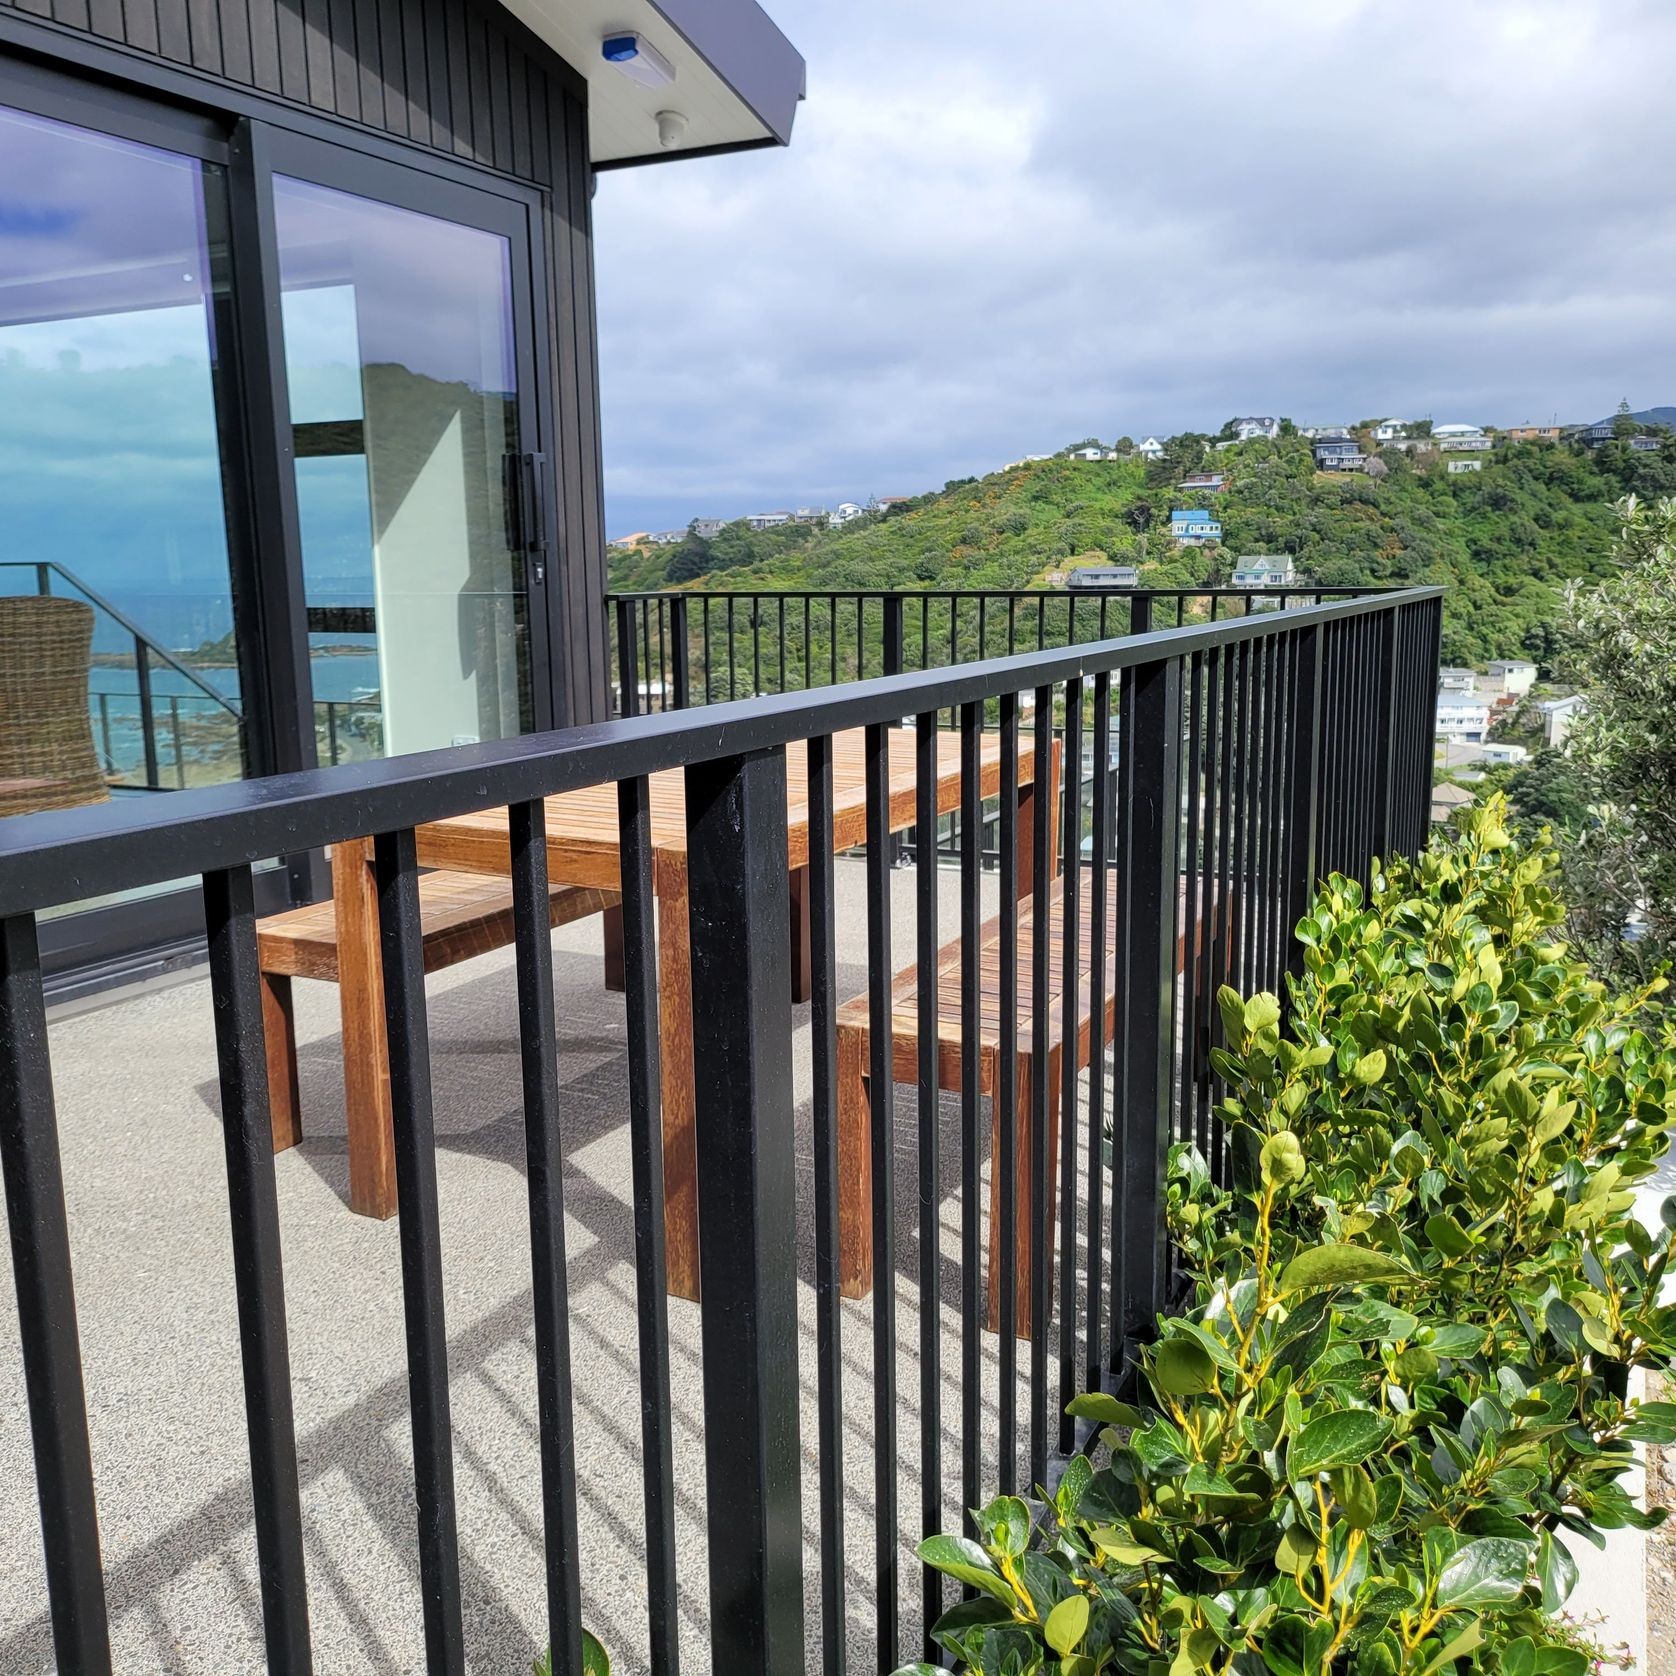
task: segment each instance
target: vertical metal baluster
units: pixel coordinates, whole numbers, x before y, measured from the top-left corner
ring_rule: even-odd
[[[1284,866],[1284,887],[1288,921],[1294,925],[1310,911],[1319,864],[1320,778],[1320,726],[1323,685],[1321,625],[1311,625],[1296,633],[1293,661],[1289,771],[1292,817]],[[1300,946],[1294,943],[1289,952],[1289,967],[1295,971],[1301,969]]]
[[[514,804],[508,810],[533,1291],[548,1633],[553,1676],[582,1676],[581,1620],[568,1288],[564,1226],[563,1155],[558,1104],[556,1019],[554,1010],[545,805],[538,799]]]
[[[979,662],[987,658],[987,620],[988,594],[980,594],[978,598],[978,643],[976,656]]]
[[[633,1189],[641,1438],[646,1535],[649,1637],[652,1668],[678,1676],[679,1648],[671,1421],[671,1383],[668,1332],[664,1170],[651,819],[648,782],[643,776],[618,783],[619,869],[622,903],[631,1159]]]
[[[711,674],[713,662],[713,644],[711,618],[711,597],[707,595],[702,597],[701,618],[701,630],[704,646],[703,669],[702,674],[705,705],[712,702]]]
[[[1064,1409],[1077,1393],[1079,1373],[1077,1355],[1077,1138],[1079,1120],[1081,952],[1082,881],[1081,820],[1083,682],[1075,677],[1066,683],[1062,837],[1063,919],[1060,1028],[1061,1064],[1059,1162],[1059,1336],[1058,1453],[1069,1456],[1075,1446],[1075,1423]]]
[[[1123,1202],[1128,1145],[1127,1112],[1130,1100],[1128,1015],[1131,980],[1128,934],[1135,797],[1135,670],[1127,667],[1119,672],[1117,773],[1114,795],[1117,814],[1114,835],[1114,888],[1117,898],[1117,934],[1112,975],[1114,1024],[1112,1117],[1113,1157],[1110,1186],[1109,1296],[1107,1310],[1109,1323],[1108,1372],[1115,1376],[1123,1372],[1125,1352],[1125,1216]],[[1145,598],[1131,602],[1131,621],[1150,607]]]
[[[737,698],[736,679],[736,653],[735,638],[736,630],[735,607],[735,596],[729,593],[726,597],[726,618],[728,694],[730,700]]]
[[[812,596],[805,592],[803,599],[803,687],[807,692],[812,686]]]
[[[668,659],[668,640],[666,629],[668,602],[661,599],[656,602],[659,680],[661,690],[659,709],[665,712],[675,707],[671,700]]]
[[[642,666],[646,673],[646,679],[649,689],[651,684],[653,666],[650,629],[650,609],[648,600],[641,600],[639,607],[641,656]],[[646,709],[649,714],[654,709],[649,691]]]
[[[0,919],[0,1163],[4,1185],[55,1655],[61,1676],[110,1676],[111,1659],[56,1113],[35,921],[30,915]]]
[[[251,870],[245,866],[204,875],[203,888],[214,1014],[256,1538],[268,1670],[275,1676],[306,1676],[312,1667],[286,1314]]]
[[[465,1668],[433,1119],[415,842],[411,828],[378,835],[374,841],[399,1218],[427,1663],[431,1676],[462,1676]]]
[[[1031,940],[1031,1030],[1032,1062],[1030,1086],[1028,1186],[1029,1284],[1027,1299],[1030,1345],[1030,1487],[1046,1485],[1048,1443],[1048,1339],[1053,1295],[1049,1255],[1051,1167],[1050,1110],[1056,1092],[1050,1072],[1051,1004],[1050,998],[1053,906],[1050,855],[1057,812],[1049,796],[1053,747],[1053,687],[1041,686],[1034,694]]]
[[[781,694],[786,691],[787,663],[786,658],[786,597],[782,593],[778,599],[778,690]]]
[[[1008,656],[1015,654],[1017,649],[1016,626],[1017,594],[1009,594],[1007,598],[1007,632]]]
[[[752,651],[752,687],[751,696],[759,696],[763,693],[761,636],[762,630],[762,595],[753,592],[749,597],[749,605]]]
[[[858,593],[855,597],[856,638],[857,663],[856,668],[856,680],[867,678],[865,650],[865,596]]]
[[[827,598],[829,625],[829,659],[830,667],[829,684],[836,685],[839,679],[838,668],[839,608],[837,596],[830,593]]]
[[[1104,1221],[1103,1166],[1107,1079],[1106,994],[1111,922],[1109,860],[1112,778],[1110,772],[1110,674],[1104,670],[1095,676],[1092,744],[1094,777],[1091,840],[1090,917],[1090,1006],[1089,1097],[1087,1144],[1087,1213],[1086,1308],[1084,1381],[1087,1389],[1098,1389],[1105,1369],[1101,1275],[1104,1267]]]
[[[1208,1051],[1215,1025],[1215,950],[1222,899],[1219,884],[1222,802],[1220,788],[1221,759],[1224,751],[1222,685],[1225,648],[1218,646],[1208,653],[1205,680],[1205,717],[1203,853],[1200,863],[1203,908],[1200,919],[1198,1029],[1191,1050],[1194,1061],[1193,1141],[1208,1165],[1211,1155],[1211,1092]]]
[[[895,1180],[891,922],[889,889],[890,831],[890,729],[874,723],[865,733],[867,920],[872,1187],[874,1423],[876,1645],[882,1671],[896,1668],[900,1637],[898,1555],[896,1280],[894,1238]]]
[[[771,1676],[805,1667],[796,1291],[795,1181],[787,864],[786,753],[774,748],[689,766],[685,772],[693,990],[708,1002],[695,1010],[693,1024],[710,1621],[714,1668],[731,1676]]]
[[[836,1082],[836,960],[832,740],[826,735],[808,741],[809,859],[813,1105],[817,1335],[817,1388],[823,1654],[825,1676],[845,1676],[847,1593],[845,1555],[838,1128]]]
[[[1220,770],[1217,896],[1218,903],[1214,944],[1215,953],[1208,984],[1213,1004],[1207,1009],[1213,1044],[1221,1034],[1220,1008],[1213,1003],[1220,986],[1233,983],[1232,948],[1234,916],[1238,912],[1236,894],[1239,887],[1234,862],[1237,803],[1236,762],[1242,749],[1238,678],[1239,648],[1231,645],[1223,649],[1221,682],[1225,740]],[[1225,1136],[1219,1121],[1213,1128],[1212,1172],[1217,1182],[1226,1182]]]
[[[1179,1079],[1175,1135],[1178,1140],[1191,1140],[1196,1041],[1199,1020],[1197,988],[1199,945],[1205,923],[1200,892],[1202,873],[1200,818],[1202,778],[1204,661],[1200,653],[1186,657],[1188,692],[1187,736],[1182,768],[1186,792],[1185,854],[1181,892],[1183,932],[1181,993],[1184,1016],[1181,1027]]]
[[[962,1505],[967,1536],[977,1534],[972,1512],[983,1503],[980,1447],[982,1431],[982,1310],[981,1101],[981,1044],[982,1013],[980,941],[983,921],[981,897],[982,823],[981,756],[983,705],[971,702],[961,708],[960,876],[961,880],[961,1125]]]
[[[1018,1033],[1018,928],[1019,900],[1017,865],[1018,752],[1018,694],[1007,693],[1000,696],[1001,781],[998,834],[1000,886],[999,921],[999,1059],[996,1091],[992,1101],[996,1147],[992,1162],[992,1203],[999,1202],[999,1231],[992,1227],[990,1265],[993,1324],[999,1330],[999,1488],[1008,1495],[1018,1489],[1017,1454],[1016,1240]]]
[[[1234,772],[1233,827],[1230,859],[1234,893],[1231,904],[1225,982],[1246,995],[1242,971],[1243,950],[1252,909],[1252,887],[1247,856],[1248,816],[1251,791],[1252,736],[1253,728],[1251,642],[1243,641],[1238,645],[1234,671],[1234,694],[1237,723],[1231,730],[1230,739],[1239,741]]]
[[[943,1531],[940,1306],[940,1051],[938,1005],[938,857],[936,851],[938,760],[937,714],[919,714],[916,723],[916,894],[919,1297],[921,1535],[928,1538]],[[923,1658],[935,1664],[941,1653],[930,1633],[944,1606],[940,1572],[927,1565],[922,1568]]]
[[[1176,956],[1175,911],[1179,872],[1181,697],[1179,660],[1170,659],[1136,669],[1134,689],[1131,867],[1125,890],[1124,942],[1129,970],[1124,1038],[1127,1097],[1121,1112],[1125,1133],[1120,1173],[1123,1180],[1123,1337],[1132,1343],[1148,1337],[1165,1297],[1166,1235],[1162,1210],[1163,1179],[1169,1134]]]

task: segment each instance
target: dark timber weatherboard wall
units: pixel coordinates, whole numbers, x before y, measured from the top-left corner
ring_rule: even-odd
[[[213,106],[215,84],[247,90],[535,184],[550,193],[546,232],[559,582],[564,622],[554,627],[561,724],[604,719],[608,710],[603,604],[605,586],[595,302],[592,275],[586,85],[575,72],[510,16],[465,0],[0,0],[0,14],[44,20],[24,41],[50,59],[60,29],[205,79],[203,102]],[[134,80],[146,81],[143,63],[134,62]],[[0,51],[20,36],[7,30]]]

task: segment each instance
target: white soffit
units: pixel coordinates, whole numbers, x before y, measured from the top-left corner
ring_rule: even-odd
[[[765,77],[783,85],[795,74],[792,102],[802,93],[802,61],[752,0],[702,0],[686,10],[726,18],[718,35],[737,64],[711,62],[652,0],[502,0],[502,4],[588,82],[590,159],[595,165],[673,156],[716,147],[782,143],[789,135],[789,114],[779,132],[736,90],[734,81],[760,89]],[[676,68],[674,83],[655,88],[639,86],[601,56],[606,35],[636,31]],[[662,110],[678,111],[688,123],[677,146],[666,150],[659,145],[657,115]],[[667,7],[680,16],[680,0]]]

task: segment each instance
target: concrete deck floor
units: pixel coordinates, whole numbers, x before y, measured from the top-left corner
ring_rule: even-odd
[[[264,1668],[210,1003],[202,977],[54,1022],[52,1041],[116,1670],[222,1676]],[[305,1144],[276,1159],[316,1668],[323,1673],[404,1673],[423,1669],[397,1226],[349,1214],[335,989],[297,984]],[[544,1636],[539,1467],[514,976],[509,950],[438,975],[429,982],[466,1632],[471,1672],[522,1676]],[[597,919],[555,934],[585,1620],[627,1673],[648,1670],[623,997],[602,990]],[[0,1672],[17,1676],[54,1669],[8,1254],[0,1257]],[[670,1302],[683,1671],[710,1670],[699,1315],[693,1304]],[[918,1324],[913,1096],[898,1089],[898,1354],[903,1657],[918,1654]],[[874,1670],[871,1303],[846,1305],[844,1346],[850,1670]],[[798,1289],[804,1478],[805,1580],[810,1645],[820,1635],[807,1007],[794,1010],[800,1244]],[[946,1099],[941,1197],[945,1527],[959,1518],[958,1104]],[[864,885],[859,865],[840,864],[840,993],[865,987]],[[913,957],[912,873],[894,874],[895,965]],[[985,1334],[985,1461],[996,1458],[996,1338]],[[944,936],[957,933],[957,878],[941,874]]]

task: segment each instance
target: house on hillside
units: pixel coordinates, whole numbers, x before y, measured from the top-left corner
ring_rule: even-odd
[[[1452,460],[1447,463],[1447,474],[1454,475],[1481,472],[1483,468],[1483,460],[1479,458]]]
[[[1225,487],[1225,476],[1221,473],[1193,473],[1184,478],[1179,486],[1183,492],[1212,494],[1222,492]]]
[[[1373,427],[1372,434],[1375,441],[1382,443],[1404,440],[1408,434],[1409,422],[1393,418],[1386,418]]]
[[[1538,706],[1545,743],[1551,748],[1560,749],[1586,704],[1586,700],[1580,693],[1543,702]]]
[[[1503,434],[1512,442],[1545,441],[1556,442],[1560,440],[1562,435],[1562,428],[1557,425],[1540,426],[1536,425],[1509,427]]]
[[[662,546],[677,545],[686,539],[688,532],[685,528],[677,528],[654,533],[649,537],[650,545]]]
[[[1629,438],[1629,446],[1633,452],[1657,452],[1661,446],[1661,438],[1650,434],[1642,433]]]
[[[1469,694],[1476,691],[1478,679],[1477,672],[1471,668],[1455,666],[1442,666],[1438,672],[1438,685],[1440,690],[1454,693]]]
[[[1065,578],[1067,585],[1073,588],[1131,588],[1137,586],[1139,581],[1138,567],[1127,565],[1105,566],[1093,565],[1071,570]]]
[[[1219,541],[1221,537],[1221,524],[1203,508],[1171,511],[1171,538],[1185,546],[1203,545],[1207,541]]]
[[[1297,584],[1295,562],[1292,555],[1246,555],[1239,558],[1232,573],[1232,584],[1237,587],[1262,588],[1290,587]]]
[[[788,510],[778,510],[750,515],[745,520],[752,531],[761,531],[786,525],[792,521],[792,513]]]
[[[1365,465],[1367,457],[1357,442],[1351,437],[1333,438],[1324,437],[1314,443],[1314,456],[1316,468],[1323,471],[1340,471],[1359,470]]]
[[[1431,801],[1431,822],[1435,825],[1447,825],[1459,809],[1472,806],[1477,802],[1474,794],[1462,787],[1446,782],[1433,786]]]
[[[1446,690],[1440,685],[1437,697],[1435,717],[1435,735],[1445,740],[1464,740],[1476,743],[1483,741],[1488,732],[1491,706],[1481,697],[1471,691],[1459,692]]]
[[[1247,416],[1236,418],[1232,422],[1236,440],[1242,442],[1261,437],[1271,439],[1278,437],[1280,433],[1280,422],[1278,418],[1267,416]]]
[[[726,520],[719,518],[697,518],[692,521],[691,527],[693,534],[708,541],[718,535],[725,526]]]
[[[1444,451],[1484,451],[1492,448],[1492,441],[1481,426],[1465,423],[1449,423],[1434,426],[1431,435],[1434,446]]]
[[[876,504],[878,510],[888,513],[893,508],[907,505],[911,497],[897,495],[879,497]],[[1046,456],[1040,456],[1036,458],[1043,458]]]
[[[835,527],[844,525],[866,515],[867,509],[858,503],[846,501],[840,503],[830,516],[829,523]]]
[[[1068,457],[1075,460],[1088,461],[1102,461],[1115,458],[1115,451],[1110,451],[1098,446],[1086,446],[1071,451]]]
[[[1164,443],[1154,436],[1147,436],[1136,445],[1135,452],[1147,460],[1154,460],[1162,458],[1165,452]]]
[[[799,507],[792,515],[792,522],[809,525],[817,525],[826,521],[829,516],[825,508]]]
[[[1515,696],[1523,696],[1529,693],[1537,675],[1537,664],[1527,660],[1493,660],[1488,665],[1489,675],[1500,682],[1504,691]]]

